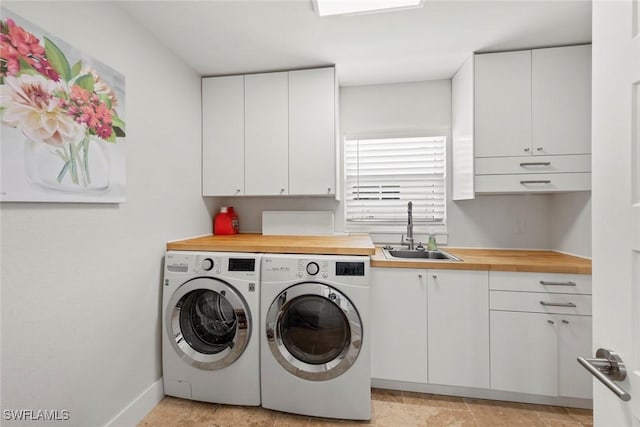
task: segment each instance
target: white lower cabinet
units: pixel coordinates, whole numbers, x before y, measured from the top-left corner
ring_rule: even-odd
[[[371,283],[371,363],[372,377],[376,379],[485,388],[489,388],[489,344],[488,273],[484,271],[469,271],[373,268]]]
[[[592,399],[592,379],[576,361],[579,355],[591,353],[591,316],[557,315],[501,311],[491,311],[491,389],[534,394]]]
[[[400,383],[415,383],[409,387],[413,390],[418,383],[427,389],[440,386],[485,389],[490,399],[494,391],[519,393],[514,399],[523,394],[539,396],[545,399],[554,398],[592,399],[592,377],[575,361],[579,355],[592,354],[591,325],[591,276],[583,274],[534,273],[458,270],[389,268],[372,267],[371,272],[370,294],[371,298],[371,373],[373,380],[383,380],[387,387],[397,381],[399,389],[405,387]]]
[[[544,314],[500,311],[491,311],[491,389],[553,396],[557,396],[558,343],[553,316]]]
[[[557,324],[558,340],[558,395],[572,397],[590,399],[592,398],[592,378],[576,360],[578,356],[593,354],[592,345],[592,320],[591,316],[574,316],[564,315],[555,317],[560,320]]]
[[[427,328],[428,346],[428,383],[435,384],[481,388],[489,388],[489,304],[488,271],[438,270],[428,270],[427,310],[428,316]]]
[[[584,354],[592,354],[591,281],[591,276],[533,273],[490,272],[490,319],[491,389],[552,396],[592,399],[592,378],[577,362],[577,357]]]
[[[376,379],[422,383],[427,383],[427,287],[425,270],[409,269],[379,268],[373,267],[371,271],[370,293],[371,309],[370,323],[371,333],[371,376]]]

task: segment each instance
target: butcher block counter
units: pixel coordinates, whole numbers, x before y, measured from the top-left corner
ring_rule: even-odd
[[[591,274],[591,260],[548,250],[512,250],[490,249],[469,249],[442,247],[440,249],[463,260],[461,261],[400,259],[396,258],[392,259],[387,259],[381,249],[377,247],[376,252],[371,258],[371,267],[416,268],[459,270],[477,270],[523,272],[534,272],[580,274]]]
[[[374,255],[375,247],[369,235],[342,235],[308,236],[269,235],[242,233],[234,235],[209,235],[185,240],[175,241],[167,243],[167,250],[198,251],[216,251],[239,252],[268,253],[326,254],[333,255]]]
[[[445,269],[452,270],[473,270],[583,274],[591,274],[591,260],[547,250],[468,249],[448,247],[442,247],[441,249],[461,259],[461,261],[386,258],[380,247],[376,247],[368,235],[289,236],[242,233],[234,235],[209,235],[167,243],[167,250],[196,251],[210,251],[272,253],[320,254],[337,255],[370,255],[372,267]]]

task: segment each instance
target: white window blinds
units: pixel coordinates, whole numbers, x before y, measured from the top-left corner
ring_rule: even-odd
[[[413,219],[415,224],[445,224],[446,217],[446,137],[414,137],[413,138],[349,139],[345,141],[345,215],[348,229],[359,224],[367,224],[379,229],[384,228],[393,229],[393,225],[407,224],[407,202],[413,201]]]

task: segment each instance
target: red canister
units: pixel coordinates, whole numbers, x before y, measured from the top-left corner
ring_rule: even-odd
[[[220,212],[215,216],[214,221],[214,231],[213,229],[215,235],[226,235],[237,234],[239,230],[239,222],[238,217],[232,207],[226,207],[224,206],[220,208]]]

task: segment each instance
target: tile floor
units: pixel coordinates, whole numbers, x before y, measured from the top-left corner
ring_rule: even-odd
[[[179,427],[214,426],[225,427],[248,426],[291,427],[306,426],[310,427],[329,426],[343,427],[369,425],[383,427],[447,426],[508,427],[514,426],[555,427],[577,427],[593,425],[591,410],[576,409],[541,405],[535,405],[453,397],[407,392],[372,389],[372,419],[367,422],[356,422],[301,416],[277,412],[257,407],[247,407],[210,404],[166,397],[139,423],[137,427]]]

